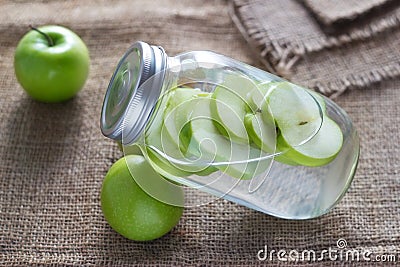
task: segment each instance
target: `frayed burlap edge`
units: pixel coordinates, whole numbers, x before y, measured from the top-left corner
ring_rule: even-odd
[[[311,0],[300,0],[300,4],[301,3],[313,14],[316,19],[327,32],[336,32],[338,28],[345,28],[349,26],[369,19],[373,16],[384,13],[398,6],[398,2],[396,0],[372,1],[372,0],[367,4],[371,5],[360,8],[354,7],[350,8],[351,12],[346,12],[349,7],[348,5],[344,7],[339,3],[335,2],[335,6],[336,5],[341,7],[341,14],[332,15],[326,10],[329,10],[329,6],[325,5],[323,1],[314,2]]]
[[[313,88],[315,90],[331,98],[335,98],[340,95],[347,90],[358,89],[364,89],[368,87],[373,87],[386,80],[395,79],[400,77],[400,61],[396,64],[388,66],[384,66],[379,70],[374,70],[367,72],[350,75],[341,78],[335,81],[327,83],[317,82]]]
[[[229,2],[229,13],[234,23],[255,54],[268,71],[275,73],[286,78],[290,78],[291,71],[298,61],[306,55],[319,52],[326,49],[335,48],[354,42],[358,42],[370,39],[374,36],[395,28],[400,25],[400,9],[384,18],[374,21],[362,28],[356,29],[348,33],[335,36],[328,36],[307,44],[299,41],[288,42],[287,40],[272,40],[259,22],[260,18],[254,17],[250,7],[251,3],[247,0],[233,0]],[[349,89],[360,89],[377,84],[383,81],[400,77],[400,63],[396,63],[390,66],[385,66],[380,70],[372,70],[366,73],[350,75],[329,83],[318,82],[313,89],[329,97],[334,98],[340,95]],[[238,12],[240,8],[241,12]]]

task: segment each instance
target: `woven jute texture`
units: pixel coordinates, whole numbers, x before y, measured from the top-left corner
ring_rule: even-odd
[[[347,194],[332,211],[322,217],[306,221],[293,221],[278,219],[224,200],[218,200],[201,207],[186,209],[180,222],[169,234],[155,241],[140,243],[127,240],[112,230],[104,219],[100,207],[99,195],[103,178],[112,164],[122,156],[115,144],[100,133],[99,126],[99,115],[106,87],[120,56],[134,41],[141,40],[164,47],[169,55],[185,51],[204,49],[218,52],[253,65],[257,65],[247,45],[229,17],[228,2],[207,0],[103,1],[14,1],[2,0],[0,6],[0,266],[63,265],[130,266],[245,266],[262,265],[275,266],[283,263],[274,253],[273,260],[258,261],[257,253],[267,245],[268,251],[312,250],[320,254],[325,250],[336,249],[339,238],[347,241],[347,250],[370,251],[370,260],[375,260],[376,256],[395,255],[400,262],[400,172],[400,80],[392,80],[383,82],[369,90],[351,90],[335,99],[352,117],[361,139],[361,156],[357,173]],[[13,55],[19,39],[27,32],[29,25],[59,24],[73,29],[87,43],[91,57],[91,66],[89,78],[82,91],[72,100],[59,104],[44,104],[33,101],[25,94],[17,82],[13,71]],[[297,70],[294,81],[312,84],[316,81],[331,80],[338,75],[334,66],[335,56],[344,53],[349,59],[356,57],[349,51],[333,50],[323,58],[328,71],[312,64],[319,61],[315,57],[311,58],[309,64]],[[337,265],[358,264],[362,266],[374,266],[376,262],[368,262],[360,258],[360,262],[330,259],[326,253],[323,261],[288,262],[292,265]],[[380,42],[393,51],[392,56],[396,58],[399,45],[394,42],[397,31],[382,35]],[[376,58],[370,69],[385,69],[392,61],[389,56],[386,63]],[[370,42],[360,42],[352,48],[355,54],[362,47],[371,53]],[[298,14],[287,6],[286,13]],[[355,69],[361,65],[349,62]],[[304,26],[297,24],[299,31]]]
[[[250,45],[252,50],[257,53],[264,64],[269,70],[280,74],[332,97],[339,95],[348,89],[361,88],[361,89],[373,86],[381,81],[400,77],[400,51],[399,47],[400,33],[400,2],[388,12],[375,17],[367,22],[345,29],[339,34],[331,35],[327,34],[305,6],[298,1],[289,0],[275,1],[263,1],[233,0],[231,4],[231,14],[236,24]]]
[[[394,0],[366,0],[362,1],[356,0],[338,0],[334,1],[326,0],[303,0],[304,2],[311,10],[316,16],[318,20],[326,26],[331,27],[337,25],[337,26],[341,23],[347,23],[356,21],[364,17],[370,16],[374,13],[379,12],[383,12],[383,9],[387,9],[391,8],[391,4],[395,2]]]

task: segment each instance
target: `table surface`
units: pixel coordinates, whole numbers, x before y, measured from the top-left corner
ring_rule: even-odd
[[[17,1],[2,0],[0,7],[0,139],[0,266],[33,264],[88,265],[232,265],[279,264],[279,259],[260,261],[256,256],[261,249],[295,251],[337,249],[337,240],[345,239],[348,250],[370,251],[373,259],[380,255],[395,255],[400,262],[400,179],[399,175],[400,135],[400,80],[394,80],[375,85],[370,89],[348,91],[335,100],[353,119],[361,140],[361,154],[357,173],[349,191],[334,210],[319,218],[305,221],[294,221],[278,219],[224,200],[218,200],[204,206],[186,209],[180,223],[167,235],[157,240],[143,243],[129,241],[113,231],[105,221],[100,208],[99,195],[102,182],[108,168],[123,155],[113,142],[102,136],[99,127],[99,115],[105,90],[112,73],[122,53],[137,39],[163,46],[169,55],[192,50],[212,50],[256,66],[260,65],[229,18],[226,2],[217,0],[149,1]],[[82,91],[72,100],[59,104],[44,104],[33,101],[23,92],[14,75],[13,55],[18,42],[30,25],[58,24],[71,28],[86,42],[90,51],[91,61],[89,77]],[[324,258],[325,264],[343,264],[343,260]],[[293,81],[301,84],[305,82],[299,79]],[[363,261],[363,265],[374,264]],[[317,265],[321,262],[310,262]]]

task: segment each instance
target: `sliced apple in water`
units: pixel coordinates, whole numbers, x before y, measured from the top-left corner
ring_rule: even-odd
[[[169,151],[169,153],[173,153],[173,156],[177,156],[176,145],[174,145],[174,142],[163,140],[162,131],[163,124],[163,120],[162,116],[158,116],[151,122],[150,127],[146,130],[145,141],[145,145],[148,157],[151,162],[154,169],[162,175],[167,177],[171,175],[179,177],[185,177],[190,175],[190,173],[181,170],[172,165],[161,153],[165,153],[165,150]],[[162,111],[166,106],[166,97],[159,107]]]
[[[313,91],[309,89],[303,89],[305,90],[313,97],[315,101],[317,101],[323,114],[326,114],[326,104],[323,96],[314,91]]]
[[[250,92],[247,95],[247,102],[250,108],[250,109],[253,113],[258,112],[256,111],[261,112],[261,108],[262,108],[265,101],[270,92],[278,85],[279,85],[279,82],[270,81],[272,82],[267,82],[260,84]]]
[[[285,160],[307,166],[320,166],[329,163],[338,153],[342,145],[343,136],[339,126],[324,113],[325,104],[321,96],[310,94],[307,90],[287,82],[282,82],[269,94],[263,108],[266,109],[268,105],[272,113],[279,131],[277,141],[277,150],[284,154],[275,158],[286,164]]]
[[[187,117],[190,112],[191,105],[192,105],[191,101],[192,97],[202,92],[198,89],[184,88],[177,88],[169,95],[164,113],[164,128],[162,129],[163,133],[165,131],[169,136],[172,142],[174,142],[176,146],[183,148],[181,146],[179,138],[179,133],[184,125],[187,121]]]
[[[263,105],[262,110],[267,110],[269,104],[269,107],[275,120],[276,124],[279,129],[280,133],[290,146],[298,146],[310,139],[318,131],[321,126],[322,120],[322,111],[318,103],[308,92],[301,88],[286,82],[278,84],[269,95]]]
[[[276,127],[274,119],[268,105],[264,105],[267,95],[273,90],[277,83],[275,82],[270,82],[265,84],[261,84],[250,92],[247,97],[247,101],[251,109],[246,115],[244,121],[247,132],[252,142],[256,144],[262,150],[270,153],[274,153],[276,148]]]
[[[161,153],[165,154],[165,150],[172,154],[172,156],[179,156],[178,151],[176,151],[176,146],[174,141],[168,140],[166,136],[162,134],[163,124],[164,126],[163,116],[159,116],[166,108],[168,103],[169,97],[173,94],[174,90],[165,95],[159,100],[157,108],[161,111],[157,116],[155,116],[149,125],[146,130],[145,139],[145,145],[147,154],[153,168],[162,175],[166,177],[173,176],[181,177],[185,177],[191,175],[191,173],[182,170],[172,165]]]
[[[181,177],[186,177],[195,174],[201,176],[209,175],[218,169],[212,167],[192,168],[186,166],[182,167],[172,162],[168,158],[153,149],[156,148],[163,153],[168,156],[175,159],[180,159],[180,156],[174,157],[167,154],[173,154],[165,147],[169,145],[163,144],[164,147],[162,149],[158,149],[155,145],[147,147],[147,151],[149,159],[154,164],[152,164],[156,171],[162,175],[166,177],[174,176]],[[169,141],[165,140],[170,137],[164,137],[162,143],[166,143]]]
[[[202,164],[198,165],[190,159],[186,158],[186,153],[187,147],[189,142],[185,132],[185,125],[188,124],[190,116],[193,112],[193,109],[196,104],[201,98],[210,96],[210,94],[205,92],[200,91],[191,89],[197,93],[190,96],[187,94],[185,98],[180,98],[184,101],[180,103],[180,104],[173,108],[170,112],[165,115],[164,122],[164,126],[162,130],[162,136],[166,138],[164,140],[172,139],[171,135],[176,134],[176,139],[174,139],[175,146],[178,143],[178,148],[181,155],[175,158],[187,164],[182,164],[178,163],[174,164],[183,170],[200,176],[206,176],[218,170],[215,167],[207,165]],[[177,142],[175,140],[179,140]]]
[[[247,94],[257,86],[249,78],[236,74],[226,75],[224,82],[216,87],[211,97],[216,101],[211,101],[211,112],[212,118],[221,123],[216,125],[222,134],[228,134],[233,141],[247,144],[249,141],[246,129],[243,124],[244,118],[250,108],[247,102]]]
[[[255,114],[249,113],[245,116],[244,121],[248,134],[253,143],[265,152],[274,153],[276,148],[276,128],[272,117],[271,115],[271,119],[263,120],[261,112],[256,112]]]
[[[268,168],[270,164],[262,164],[259,160],[249,163],[248,160],[258,158],[265,155],[261,150],[252,147],[248,144],[244,144],[236,143],[221,134],[215,125],[220,122],[219,120],[215,121],[211,114],[211,105],[215,104],[215,99],[207,97],[202,97],[193,108],[193,112],[190,117],[190,122],[185,126],[185,130],[181,133],[189,140],[187,152],[189,156],[193,156],[202,160],[217,163],[226,163],[221,165],[216,165],[216,167],[233,177],[241,179],[250,179],[259,174],[265,172]],[[233,117],[235,114],[230,113]],[[232,162],[238,162],[233,164]]]
[[[248,113],[245,117],[245,125],[249,136],[252,142],[258,146],[261,149],[272,154],[278,152],[276,151],[277,133],[277,127],[269,106],[264,104],[268,96],[281,82],[270,82],[261,84],[251,92],[248,94],[248,103],[251,108],[251,113]],[[287,157],[283,154],[280,155],[275,157],[274,159],[282,163],[290,165],[300,165]]]
[[[212,167],[205,167],[199,168],[187,166],[182,167],[170,161],[167,157],[174,159],[182,160],[184,156],[181,153],[177,148],[176,144],[171,140],[167,134],[162,132],[160,128],[156,129],[149,134],[146,139],[147,147],[146,147],[149,160],[150,160],[154,169],[162,175],[166,177],[174,176],[181,177],[186,177],[195,174],[201,176],[209,175],[217,170],[216,168]]]
[[[290,147],[282,135],[278,136],[278,148],[282,151],[288,151],[283,155],[287,158],[301,165],[308,166],[321,166],[327,164],[333,160],[339,152],[342,146],[343,140],[343,136],[340,128],[333,120],[328,117],[324,117],[324,119],[321,128],[315,136],[307,142],[299,146]]]
[[[177,106],[183,102],[189,99],[193,96],[198,94],[201,93],[201,89],[195,89],[188,87],[179,87],[174,89],[173,89],[171,93],[168,94],[168,97],[165,110],[166,113],[170,111]]]

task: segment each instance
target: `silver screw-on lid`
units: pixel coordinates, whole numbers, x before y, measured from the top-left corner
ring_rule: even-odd
[[[166,55],[164,51],[161,47],[151,46],[144,42],[140,42],[135,43],[129,48],[120,61],[109,83],[103,104],[100,124],[102,133],[109,138],[120,141],[126,144],[134,142],[143,130],[146,123],[156,101],[160,93],[164,75],[163,74],[166,63]],[[125,117],[128,109],[141,109],[128,112],[132,114],[142,114],[133,120],[128,120],[131,124],[126,126]],[[157,74],[151,83],[143,84],[156,74]],[[122,140],[123,127],[130,127],[124,130],[124,140]]]

